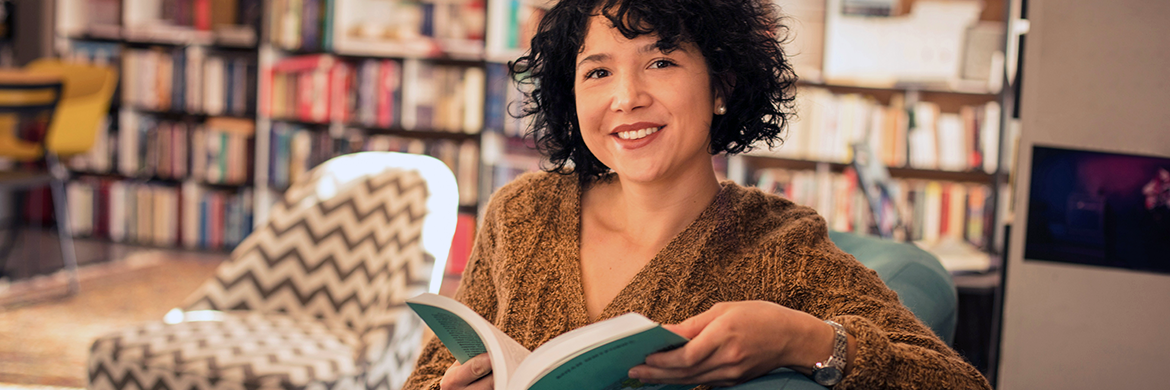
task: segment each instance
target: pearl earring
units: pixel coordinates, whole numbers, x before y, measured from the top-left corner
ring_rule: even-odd
[[[726,106],[725,106],[722,105],[717,108],[716,109],[715,113],[718,115],[722,115],[726,114],[727,110]]]

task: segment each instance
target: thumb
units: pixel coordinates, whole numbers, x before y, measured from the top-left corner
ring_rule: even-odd
[[[712,309],[690,318],[678,324],[663,325],[664,328],[685,338],[692,339],[699,335],[705,327],[718,317],[718,313]]]

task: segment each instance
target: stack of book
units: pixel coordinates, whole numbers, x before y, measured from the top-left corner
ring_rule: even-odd
[[[401,127],[401,115],[400,111],[402,98],[402,65],[401,61],[386,59],[366,59],[358,62],[357,67],[357,75],[355,107],[354,119],[356,123],[366,127],[391,128]]]
[[[403,61],[366,59],[353,64],[327,53],[286,58],[274,64],[268,72],[272,87],[262,98],[266,114],[278,120],[292,120],[310,123],[343,123],[369,127],[467,133],[478,133],[483,125],[484,73],[480,67],[439,65],[427,61],[408,59]]]
[[[922,102],[907,106],[900,95],[894,95],[889,105],[882,105],[870,97],[858,94],[835,94],[823,88],[802,88],[798,94],[800,117],[792,122],[783,145],[770,151],[761,147],[752,154],[808,160],[847,163],[852,160],[851,144],[866,141],[888,166],[951,171],[982,171],[993,174],[998,168],[999,125],[1000,107],[993,101],[980,106],[964,106],[956,113],[942,113],[936,103]]]
[[[268,87],[261,95],[261,107],[264,115],[280,120],[294,120],[315,123],[345,122],[353,110],[348,101],[348,96],[354,85],[354,76],[352,66],[331,55],[325,54],[317,54],[286,58],[277,62],[265,71],[264,77],[269,78]]]
[[[223,54],[206,55],[202,47],[192,46],[175,48],[127,49],[122,51],[122,74],[132,76],[122,78],[121,94],[123,103],[139,109],[154,111],[176,111],[217,115],[246,116],[253,112],[256,89],[255,71],[256,63],[252,56]]]
[[[426,61],[406,60],[403,67],[402,128],[409,130],[425,130],[470,133],[478,133],[483,128],[485,75],[483,68],[472,66],[457,66],[437,65]]]
[[[505,61],[511,60],[529,48],[529,44],[536,31],[540,21],[547,9],[556,2],[545,0],[511,0],[507,1],[494,1],[489,3],[492,23],[487,43],[489,56],[494,60]]]
[[[933,242],[946,238],[962,239],[978,247],[985,247],[990,227],[991,210],[987,207],[992,190],[986,184],[909,179],[892,179],[893,187],[897,189],[893,196],[899,219],[906,229],[899,230],[896,239]],[[849,168],[843,174],[824,171],[794,170],[771,168],[758,171],[757,187],[781,195],[796,203],[812,207],[825,217],[832,230],[870,233],[873,220],[870,208],[858,186],[855,173]]]
[[[508,64],[490,63],[485,66],[488,79],[485,101],[485,108],[486,114],[484,124],[485,131],[494,132],[510,137],[521,137],[527,131],[530,120],[526,118],[518,118],[522,112],[523,95],[516,82],[509,79]]]
[[[68,192],[70,199],[70,223],[76,236],[109,239],[118,242],[167,247],[181,246],[192,249],[218,249],[234,247],[252,230],[252,197],[250,189],[236,190],[210,189],[190,181],[179,186],[168,184],[148,183],[93,177],[85,177],[69,183]]]
[[[208,184],[245,184],[250,180],[253,157],[254,122],[250,120],[224,117],[213,117],[202,123],[164,120],[124,110],[121,115],[118,145],[118,172],[126,177],[180,180],[191,178]]]
[[[268,178],[273,189],[285,189],[315,166],[337,156],[360,151],[389,151],[430,155],[444,162],[455,174],[459,190],[460,205],[475,206],[478,194],[479,146],[475,140],[431,139],[408,138],[384,134],[367,135],[361,129],[349,128],[343,137],[334,137],[323,131],[305,125],[277,122],[273,123]]]

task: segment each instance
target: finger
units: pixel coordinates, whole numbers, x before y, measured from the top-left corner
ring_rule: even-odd
[[[670,368],[655,367],[647,365],[639,365],[630,370],[629,376],[647,383],[680,384],[704,384],[718,386],[730,386],[741,382],[746,375],[754,377],[759,375],[751,367],[731,361],[724,350],[720,348],[713,356],[698,364],[690,367]]]
[[[688,339],[692,339],[699,335],[706,326],[720,315],[723,311],[716,308],[713,308],[690,318],[678,324],[669,325],[663,325],[664,328],[670,331]]]
[[[456,362],[450,366],[442,379],[440,384],[442,388],[461,388],[473,383],[491,372],[491,365],[487,354],[481,354],[461,364]]]
[[[469,390],[494,390],[494,374],[489,374],[485,376],[480,378],[464,389]]]
[[[628,376],[646,383],[661,384],[692,384],[697,383],[694,378],[702,376],[713,370],[712,368],[702,367],[666,368],[662,368],[645,365],[639,365],[630,369]]]
[[[693,367],[699,365],[713,355],[723,343],[723,336],[717,332],[710,332],[706,334],[701,333],[697,335],[681,347],[673,350],[648,355],[644,364],[658,368],[674,368]]]
[[[466,365],[468,369],[469,380],[465,383],[473,382],[491,373],[491,362],[487,353],[483,353],[472,358],[467,361]]]

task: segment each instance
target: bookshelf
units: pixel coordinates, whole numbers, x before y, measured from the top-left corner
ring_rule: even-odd
[[[70,162],[76,177],[69,189],[75,200],[74,223],[81,235],[139,245],[217,250],[230,249],[257,223],[266,219],[269,207],[296,177],[333,156],[367,150],[390,150],[432,155],[448,163],[460,184],[460,212],[474,216],[478,209],[480,137],[484,118],[486,1],[286,0],[58,0],[55,49],[60,57],[113,65],[125,75],[115,98],[107,126],[92,153]]]
[[[449,164],[459,183],[461,212],[474,215],[478,207],[480,134],[483,127],[485,79],[483,57],[484,2],[333,0],[268,0],[261,30],[259,115],[257,121],[257,220],[265,219],[268,207],[288,184],[313,166],[336,155],[366,150],[397,151],[432,155]]]
[[[998,263],[1003,247],[1001,232],[1006,208],[1000,200],[1007,199],[1014,134],[1011,129],[1011,90],[1005,90],[1006,1],[963,2],[903,1],[852,2],[845,0],[776,0],[797,21],[792,24],[795,40],[789,44],[798,76],[798,119],[792,123],[784,146],[771,150],[762,147],[746,155],[730,157],[728,176],[744,184],[755,185],[789,196],[795,201],[818,209],[833,229],[873,233],[876,224],[850,163],[854,160],[851,144],[864,142],[887,168],[895,188],[896,218],[902,224],[894,238],[912,241],[939,256],[947,268],[955,272],[984,271]],[[906,57],[883,53],[915,54]],[[932,23],[949,19],[955,23]]]
[[[522,136],[528,123],[508,115],[522,95],[507,78],[506,62],[521,56],[549,1],[225,0],[59,0],[57,38],[58,54],[118,65],[124,73],[155,74],[155,83],[124,77],[107,131],[90,157],[73,162],[81,177],[77,190],[83,198],[101,198],[104,186],[144,187],[177,193],[184,199],[197,194],[190,187],[221,195],[223,205],[236,198],[252,221],[264,221],[269,207],[295,177],[332,156],[365,150],[389,150],[431,154],[448,163],[459,180],[461,212],[474,216],[495,190],[523,172],[540,169],[541,159]],[[928,0],[879,1],[866,4],[890,3],[887,18],[841,14],[841,0],[776,0],[794,21],[795,38],[789,45],[800,80],[800,119],[794,122],[784,147],[717,159],[721,174],[738,182],[782,192],[822,211],[836,229],[865,231],[870,224],[852,179],[850,143],[867,139],[905,191],[904,221],[915,221],[901,239],[924,239],[950,235],[995,256],[1003,247],[996,234],[1002,225],[1001,195],[1007,190],[1011,152],[1010,91],[1003,88],[1005,58],[1002,54],[1004,0],[992,0],[947,10]],[[898,47],[952,53],[950,58],[915,65],[928,73],[884,75],[836,66],[848,31],[869,22],[911,17],[925,5],[928,12],[954,13],[971,27],[942,34],[950,40]],[[246,162],[245,176],[196,171],[191,157],[226,143],[245,147],[230,146],[215,157]],[[921,222],[922,213],[953,209],[945,221]],[[179,88],[206,83],[207,76],[224,79],[223,88]],[[220,132],[207,124],[252,122]],[[914,211],[927,197],[939,205]],[[78,225],[102,225],[100,215]],[[960,196],[971,210],[952,206]],[[197,67],[203,70],[197,78],[184,73]],[[150,240],[164,245],[184,240],[174,239]],[[157,164],[174,159],[187,160],[187,164]],[[167,69],[184,77],[159,77]],[[950,73],[939,73],[943,65],[954,67]],[[212,139],[208,132],[235,140]],[[194,12],[205,3],[209,12]]]
[[[67,188],[71,200],[71,222],[78,236],[142,246],[169,247],[217,251],[232,249],[251,231],[254,205],[253,177],[256,110],[258,0],[60,0],[56,5],[55,49],[59,57],[113,66],[120,70],[120,84],[96,146],[88,154],[68,162],[74,176]]]

